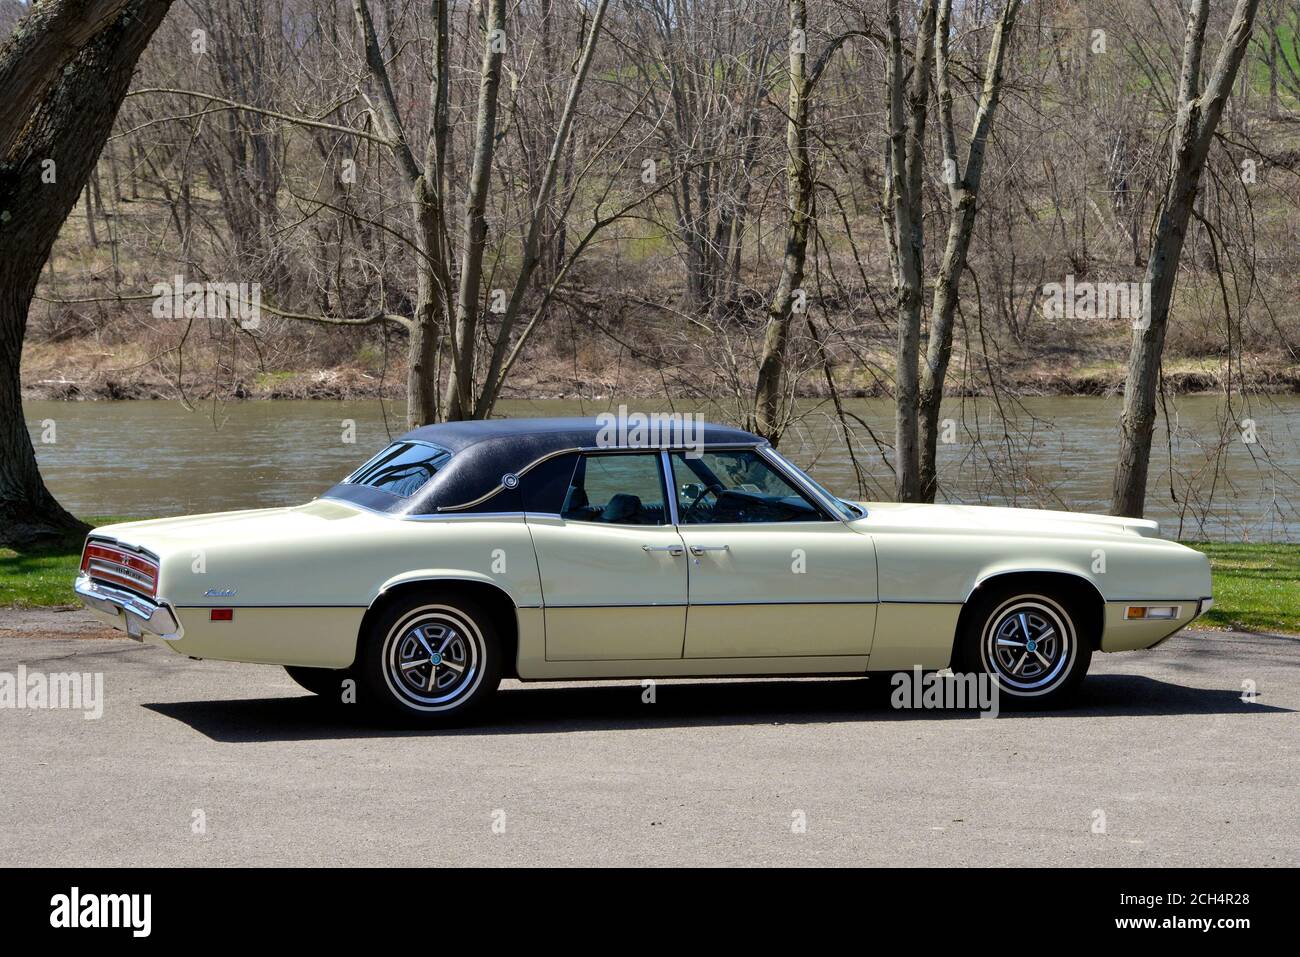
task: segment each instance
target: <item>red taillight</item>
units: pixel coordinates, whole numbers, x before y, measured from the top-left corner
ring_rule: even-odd
[[[151,597],[157,597],[158,567],[154,561],[120,547],[100,542],[88,542],[83,552],[81,571],[91,578],[129,589]]]
[[[210,621],[233,621],[233,609],[229,608],[225,608],[217,609],[215,608],[210,610]]]

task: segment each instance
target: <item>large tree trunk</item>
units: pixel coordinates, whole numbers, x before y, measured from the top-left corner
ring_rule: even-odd
[[[482,268],[487,237],[486,204],[495,148],[498,99],[504,50],[501,44],[505,36],[506,0],[489,0],[486,22],[487,31],[482,61],[471,174],[464,217],[464,234],[460,282],[453,331],[453,367],[444,408],[448,420],[459,420],[473,416],[473,378]]]
[[[793,313],[793,296],[802,283],[804,274],[812,190],[812,174],[808,147],[806,53],[806,42],[798,44],[791,42],[788,65],[789,79],[787,136],[787,234],[781,275],[772,300],[769,305],[763,352],[756,382],[754,430],[775,445],[779,442],[787,420],[783,407],[786,356]],[[790,0],[789,9],[791,36],[806,36],[806,12],[803,0]]]
[[[81,47],[119,14],[128,0],[53,0],[35,6],[15,27],[0,53],[0,89],[5,107],[5,116],[0,121],[0,156],[10,155],[29,115],[33,113],[58,75],[58,71],[78,53]]]
[[[951,0],[941,0],[935,37],[936,57],[935,70],[939,95],[941,140],[949,178],[948,189],[950,208],[949,228],[943,259],[935,284],[926,357],[921,370],[919,405],[920,449],[919,476],[921,501],[934,502],[937,488],[936,452],[939,416],[952,345],[953,330],[960,285],[971,240],[987,142],[1002,85],[1002,68],[1006,49],[1021,3],[1017,0],[1007,0],[995,28],[964,166],[958,167],[952,116],[952,101],[948,57]]]
[[[1146,270],[1148,323],[1140,324],[1133,334],[1125,392],[1111,514],[1141,518],[1144,508],[1161,359],[1173,289],[1188,225],[1205,161],[1222,111],[1247,48],[1259,0],[1239,0],[1205,92],[1199,90],[1209,0],[1193,0],[1185,36],[1178,104],[1165,197]]]
[[[0,102],[5,103],[5,117],[0,122],[0,142],[8,145],[0,155],[0,543],[22,546],[83,534],[87,527],[65,511],[52,497],[40,476],[21,405],[20,365],[28,312],[38,280],[62,225],[81,193],[105,143],[130,82],[136,61],[170,5],[170,0],[131,0],[112,16],[114,4],[46,0],[22,23],[0,50]],[[56,176],[54,183],[42,182],[42,162],[53,159]],[[38,67],[47,71],[43,81],[36,73]],[[48,37],[40,31],[58,29]]]
[[[407,392],[407,428],[416,428],[439,420],[436,350],[447,302],[446,290],[450,283],[444,266],[445,256],[442,240],[441,200],[433,192],[427,179],[432,173],[428,171],[411,186],[416,225],[416,248],[420,258],[416,265],[417,303],[409,330]]]
[[[889,245],[894,256],[895,303],[898,326],[895,380],[895,481],[898,501],[920,501],[918,397],[919,393],[919,353],[923,274],[922,169],[924,138],[928,107],[930,66],[933,53],[936,0],[923,0],[917,19],[917,32],[908,81],[904,70],[898,0],[888,0],[887,19],[886,83],[888,99],[889,133],[886,191],[887,227],[893,230]]]

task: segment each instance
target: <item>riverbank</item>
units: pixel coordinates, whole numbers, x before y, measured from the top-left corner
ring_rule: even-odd
[[[199,351],[182,361],[139,340],[104,344],[97,339],[76,339],[28,343],[23,356],[22,387],[24,400],[248,399],[259,400],[405,400],[406,367],[402,349],[395,345],[386,355],[371,348],[350,351],[325,364],[309,350],[276,352],[276,362],[225,359]],[[707,349],[677,351],[664,364],[645,354],[586,346],[572,353],[546,351],[521,358],[502,393],[502,399],[561,400],[602,400],[614,394],[623,399],[703,398],[731,391],[713,364],[716,356]],[[1026,348],[1020,355],[999,360],[996,390],[1028,397],[1119,395],[1124,389],[1127,350],[1115,341],[1105,347],[1065,354],[1051,349]],[[1251,355],[1230,367],[1219,357],[1166,356],[1164,386],[1169,395],[1221,394],[1229,390],[1262,394],[1300,394],[1300,365],[1281,353]],[[879,398],[891,395],[893,362],[891,342],[867,342],[834,362],[836,387],[843,398]],[[985,397],[995,394],[985,370],[952,377],[947,392],[952,396]],[[816,370],[803,375],[795,397],[818,400],[830,396],[824,376]]]
[[[1197,628],[1266,633],[1300,633],[1300,544],[1187,542],[1189,546],[1208,554],[1212,561],[1215,607],[1197,622]],[[0,607],[21,608],[57,608],[75,605],[72,583],[78,568],[80,549],[61,549],[22,554],[0,548]],[[121,518],[89,518],[90,524],[99,525],[125,520]]]

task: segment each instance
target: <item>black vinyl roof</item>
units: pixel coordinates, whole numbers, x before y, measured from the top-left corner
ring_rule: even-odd
[[[616,433],[606,422],[594,418],[524,418],[450,422],[416,428],[396,441],[421,441],[454,453],[449,462],[415,494],[406,499],[372,488],[344,483],[333,486],[324,497],[349,501],[371,509],[398,514],[430,514],[471,504],[498,489],[507,474],[517,474],[544,457],[573,449],[666,448],[688,448],[701,437],[705,446],[755,446],[767,444],[765,440],[741,429],[694,420],[685,434],[666,420],[660,422],[659,434],[639,437]]]

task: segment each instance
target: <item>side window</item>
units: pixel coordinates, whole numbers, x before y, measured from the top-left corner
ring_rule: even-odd
[[[574,471],[563,505],[562,517],[569,520],[626,525],[663,525],[669,522],[657,454],[594,454],[581,456]]]
[[[576,453],[567,453],[550,458],[521,474],[519,487],[523,509],[527,512],[559,515],[562,511],[567,494],[580,456]]]
[[[762,523],[811,521],[824,521],[825,517],[813,503],[752,449],[709,452],[697,457],[675,452],[671,457],[680,523],[685,524]]]

